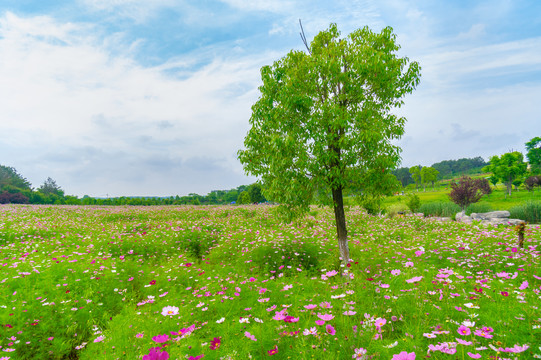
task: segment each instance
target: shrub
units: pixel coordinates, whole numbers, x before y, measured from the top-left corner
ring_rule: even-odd
[[[529,201],[514,207],[510,209],[510,217],[519,219],[524,220],[530,223],[541,223],[541,201]]]
[[[426,203],[420,206],[419,211],[423,213],[424,217],[425,216],[452,217],[461,210],[459,206],[453,203],[449,202],[429,202],[431,203]]]
[[[16,204],[25,204],[29,203],[29,198],[24,195],[20,193],[10,193],[6,191],[4,191],[4,192],[0,194],[0,204],[5,204],[9,203]]]
[[[479,190],[484,194],[482,195],[489,195],[492,193],[492,189],[489,182],[486,178],[478,178],[474,180],[475,184]]]
[[[541,187],[541,176],[531,176],[527,178],[526,178],[524,182],[524,183],[526,190],[531,191],[535,190],[534,189],[534,187]]]
[[[366,196],[362,198],[361,202],[361,206],[366,210],[368,214],[373,215],[378,215],[381,211],[382,210],[381,205],[383,199],[381,197],[377,196]]]
[[[408,206],[405,204],[401,203],[397,203],[391,205],[386,208],[386,213],[389,218],[393,218],[395,216],[400,212],[404,212],[408,211]]]
[[[409,208],[412,213],[416,213],[419,210],[420,206],[421,206],[419,197],[415,194],[409,194],[406,203],[407,207]]]
[[[451,183],[451,187],[452,189],[449,195],[449,197],[454,203],[458,205],[464,210],[467,206],[480,200],[480,199],[483,194],[483,192],[479,190],[476,180],[466,176],[462,176],[458,183],[453,180]]]

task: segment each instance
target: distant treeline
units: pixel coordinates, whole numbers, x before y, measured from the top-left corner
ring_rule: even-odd
[[[226,190],[215,190],[206,195],[200,195],[193,193],[183,196],[157,197],[125,197],[103,198],[85,196],[81,198],[70,195],[65,195],[63,190],[56,183],[53,179],[49,178],[37,189],[32,188],[31,183],[21,175],[12,167],[0,165],[0,204],[12,203],[17,204],[46,204],[69,205],[163,205],[180,205],[187,204],[202,205],[239,203],[240,204],[260,203],[267,201],[262,194],[260,185],[256,183],[249,185],[242,185],[234,189]]]
[[[438,176],[438,180],[449,179],[461,175],[468,175],[477,174],[482,172],[482,168],[489,164],[481,157],[477,157],[473,158],[464,158],[456,160],[447,160],[432,164],[430,167],[434,168],[439,172]],[[397,169],[392,172],[402,184],[404,187],[410,184],[415,184],[414,180],[410,172],[410,168],[403,167]]]

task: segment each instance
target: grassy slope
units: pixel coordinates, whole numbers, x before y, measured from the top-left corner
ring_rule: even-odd
[[[541,201],[541,191],[529,192],[523,189],[513,192],[511,196],[506,196],[506,187],[500,184],[495,188],[493,188],[493,193],[488,196],[483,196],[479,202],[481,204],[485,203],[490,205],[495,210],[508,210],[513,207],[532,200],[537,201]],[[427,188],[426,191],[413,192],[418,195],[422,203],[433,202],[445,202],[450,201],[448,197],[451,188],[441,186],[443,187],[438,187],[434,190]],[[385,198],[384,207],[398,202],[405,201],[406,197],[401,195]]]

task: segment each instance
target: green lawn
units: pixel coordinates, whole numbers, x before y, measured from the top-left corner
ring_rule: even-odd
[[[479,202],[479,204],[489,204],[493,210],[508,210],[515,206],[522,204],[528,201],[541,201],[541,191],[537,190],[533,192],[529,192],[524,189],[520,189],[517,191],[513,191],[511,196],[507,196],[505,186],[499,185],[493,188],[493,193],[488,196],[483,196]],[[450,201],[448,195],[450,191],[450,188],[444,187],[436,187],[435,191],[431,189],[410,192],[406,192],[405,195],[400,195],[388,197],[385,200],[383,206],[387,206],[401,202],[405,202],[408,194],[413,193],[418,195],[421,201],[421,204],[431,202],[445,202]]]

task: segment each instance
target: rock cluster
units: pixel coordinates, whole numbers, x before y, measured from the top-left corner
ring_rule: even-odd
[[[510,214],[509,211],[495,211],[484,213],[473,213],[469,216],[465,215],[465,211],[456,214],[455,220],[458,222],[468,223],[472,223],[472,221],[480,221],[481,224],[486,225],[501,225],[499,224],[508,225],[517,225],[524,221],[523,220],[517,219],[509,219]]]

